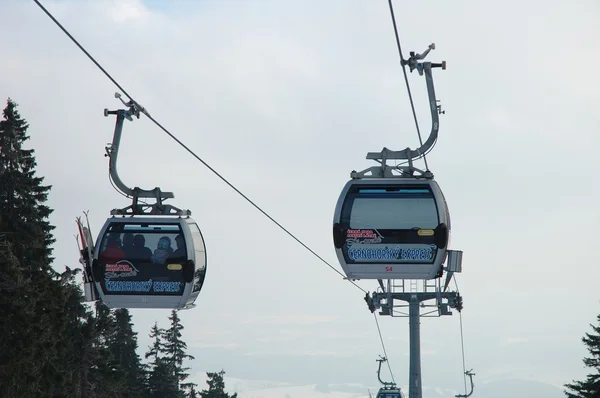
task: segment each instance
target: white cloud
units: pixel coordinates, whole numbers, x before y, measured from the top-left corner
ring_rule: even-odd
[[[242,347],[238,344],[232,343],[191,343],[193,344],[188,344],[188,347],[191,347],[199,349],[208,348],[218,348],[226,350],[232,350],[241,348]]]
[[[520,344],[525,343],[529,341],[527,338],[521,337],[508,337],[510,338],[506,338],[503,345],[509,345]]]
[[[332,323],[340,318],[336,316],[328,316],[305,314],[270,315],[254,314],[250,316],[242,316],[239,320],[241,324],[246,324],[277,325],[281,326],[292,325],[309,325],[327,323]]]
[[[113,1],[114,5],[111,9],[111,15],[114,22],[121,23],[133,23],[146,20],[148,18],[149,12],[140,0],[121,0],[117,1]]]
[[[292,347],[287,349],[282,350],[254,351],[246,352],[242,355],[249,356],[267,356],[280,355],[314,357],[322,357],[326,358],[337,357],[356,357],[357,351],[359,352],[362,350],[354,350],[350,351],[346,350],[341,351],[321,350],[313,351],[302,349],[294,348]]]

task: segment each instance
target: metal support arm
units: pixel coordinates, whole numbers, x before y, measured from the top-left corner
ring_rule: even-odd
[[[386,148],[379,152],[372,152],[368,153],[366,158],[374,160],[381,159],[384,154],[386,159],[402,160],[415,159],[426,153],[433,145],[437,139],[439,126],[439,114],[442,112],[436,97],[432,73],[432,68],[441,67],[444,71],[446,68],[446,62],[438,63],[433,63],[429,62],[419,63],[418,60],[424,59],[431,49],[435,49],[435,45],[433,42],[423,54],[416,54],[411,51],[411,57],[407,60],[402,60],[403,65],[409,65],[411,73],[416,68],[420,75],[425,74],[426,83],[429,100],[429,105],[432,122],[431,132],[425,143],[417,149],[413,150],[409,148],[399,151],[392,151]]]
[[[394,315],[394,300],[404,301],[408,303],[409,311],[408,318],[409,316],[410,364],[409,387],[409,398],[422,398],[421,371],[420,334],[420,319],[422,315],[420,313],[420,307],[425,306],[424,302],[430,300],[436,300],[437,312],[437,316],[452,315],[450,308],[453,308],[460,312],[462,309],[462,299],[457,292],[441,292],[438,286],[434,292],[412,292],[398,293],[389,291],[382,293],[373,293],[369,305],[370,309],[375,308],[375,309],[382,308],[380,315]]]
[[[393,151],[384,147],[381,152],[369,152],[366,157],[366,159],[376,160],[381,159],[384,153],[387,159],[400,160],[415,159],[420,157],[428,152],[438,138],[439,124],[439,114],[441,113],[441,109],[438,105],[438,101],[436,97],[432,73],[432,68],[444,65],[446,63],[438,64],[434,64],[427,62],[419,65],[419,70],[424,70],[428,94],[430,112],[432,123],[429,138],[424,142],[422,146],[417,149],[412,150],[408,148],[398,151]]]
[[[471,371],[473,370],[470,370],[465,372],[465,374],[469,377],[470,383],[470,392],[466,394],[458,394],[454,396],[457,398],[467,398],[471,396],[473,394],[474,390],[474,387],[473,376],[476,374]]]
[[[395,388],[396,384],[393,382],[387,382],[382,380],[381,377],[381,369],[382,363],[387,361],[387,358],[379,356],[381,358],[377,360],[378,364],[377,376],[380,383],[386,388]]]
[[[122,209],[115,209],[110,213],[115,214],[127,215],[149,214],[156,215],[189,215],[192,213],[188,210],[181,210],[171,205],[167,205],[163,204],[163,200],[174,198],[173,192],[164,192],[159,187],[149,190],[145,190],[138,187],[130,188],[121,180],[117,170],[117,162],[122,132],[125,119],[133,121],[133,116],[140,118],[140,112],[148,115],[147,111],[133,100],[126,102],[122,100],[120,94],[116,92],[115,97],[120,99],[123,104],[129,108],[110,111],[104,108],[104,116],[116,115],[116,121],[112,143],[105,148],[106,152],[105,156],[109,157],[109,170],[111,181],[113,181],[117,189],[127,196],[132,198],[132,205]],[[152,198],[156,200],[155,204],[138,203],[140,198]]]
[[[423,54],[416,54],[412,51],[409,60],[402,60],[402,65],[408,65],[411,72],[416,68],[420,75],[425,75],[426,84],[428,93],[429,105],[432,122],[430,134],[427,140],[417,149],[412,149],[408,148],[398,151],[393,151],[385,147],[379,152],[368,152],[366,159],[377,161],[381,166],[372,167],[361,172],[352,171],[351,178],[376,177],[393,177],[392,170],[402,170],[405,175],[412,176],[415,171],[419,172],[423,178],[433,178],[432,172],[419,170],[413,167],[412,161],[425,155],[433,146],[438,138],[439,126],[439,114],[445,113],[441,108],[436,97],[432,73],[432,68],[438,68],[446,69],[446,62],[437,63],[425,62],[421,63],[417,61],[424,59],[428,54],[430,50],[435,49],[435,45],[433,42]],[[408,160],[408,167],[395,166],[395,167],[388,166],[385,161],[389,160]]]

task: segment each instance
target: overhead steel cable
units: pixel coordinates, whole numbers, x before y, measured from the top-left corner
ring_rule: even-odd
[[[277,221],[259,206],[250,199],[236,187],[201,158],[193,151],[162,125],[141,107],[145,115],[161,129],[200,162],[259,211],[307,250],[339,275],[345,278],[345,275],[338,270]],[[94,58],[60,23],[38,0],[33,0],[59,28],[63,31],[112,82],[121,91],[134,103],[138,104],[134,99]],[[352,284],[364,293],[368,292],[350,279],[346,279]]]
[[[168,135],[230,187],[281,229],[322,262],[364,293],[369,293],[353,281],[348,279],[344,275],[292,233],[284,227],[259,206],[250,199],[224,177],[201,158],[154,118],[142,107],[136,102],[133,98],[94,58],[60,23],[38,0],[33,0],[44,12],[82,51],[106,76],[123,94],[127,96],[132,103],[136,104],[148,118],[164,132]],[[384,354],[387,358],[387,353],[384,340],[383,339],[377,316],[373,313]],[[393,381],[395,382],[391,367],[388,360],[388,368]]]
[[[119,89],[124,94],[130,99],[132,100],[132,98],[122,86],[120,86],[118,82],[94,59],[85,49],[54,17],[38,0],[33,0],[46,14],[75,44],[85,53],[88,57]]]
[[[412,112],[416,127],[419,140],[421,146],[423,146],[423,142],[417,118],[413,99],[408,79],[405,65],[405,61],[403,57],[402,50],[400,42],[393,8],[392,4],[392,0],[388,0],[389,7],[393,25],[395,37],[401,64],[406,85],[411,106]],[[426,155],[423,153],[423,157],[426,169],[429,170],[427,162]]]
[[[467,395],[467,380],[466,363],[465,358],[464,339],[463,328],[462,311],[459,311],[460,328],[461,348],[462,356],[463,376],[465,395],[466,397]],[[452,278],[455,284],[457,293],[460,294],[460,292],[456,278],[453,274]]]
[[[377,317],[375,313],[373,313],[374,317],[377,327],[379,335],[379,337],[381,342],[384,355],[390,374],[393,383],[396,384],[395,380],[391,367],[388,357],[384,341],[382,335],[379,323]]]

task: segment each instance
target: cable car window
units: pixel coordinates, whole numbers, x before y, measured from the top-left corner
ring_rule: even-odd
[[[437,207],[432,192],[427,189],[402,189],[394,191],[387,191],[383,189],[360,189],[354,199],[351,209],[349,227],[353,229],[381,229],[400,230],[418,228],[435,229],[439,223]]]
[[[182,265],[187,259],[187,251],[183,234],[179,224],[147,224],[139,223],[113,223],[108,227],[100,245],[100,250],[98,258],[103,277],[100,283],[105,294],[150,295],[182,295],[185,284],[182,280]]]
[[[195,255],[197,263],[196,268],[205,268],[206,264],[205,263],[205,246],[199,227],[194,222],[193,224],[189,224],[190,230],[192,233],[192,237],[194,245],[195,251]]]
[[[341,223],[344,242],[341,248],[346,264],[388,263],[409,264],[431,264],[436,260],[437,252],[435,245],[434,231],[439,224],[438,208],[433,191],[427,186],[404,186],[393,185],[382,187],[372,187],[366,186],[351,188],[342,210]]]
[[[193,291],[200,291],[202,287],[204,280],[206,269],[206,261],[205,244],[202,237],[200,229],[196,223],[192,223],[187,225],[189,225],[194,245],[195,253],[196,269],[194,277],[195,281]]]
[[[391,391],[386,391],[384,392],[379,392],[377,396],[377,398],[402,398],[401,392],[399,391],[389,392]]]
[[[445,208],[446,210],[446,215],[447,223],[446,223],[449,230],[451,229],[451,223],[449,209],[445,196],[441,190],[440,193],[443,199]]]

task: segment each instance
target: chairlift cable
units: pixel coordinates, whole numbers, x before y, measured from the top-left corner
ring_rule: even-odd
[[[283,226],[245,195],[231,183],[203,160],[193,151],[172,134],[147,112],[143,112],[150,120],[205,166],[253,206],[306,249],[330,268],[341,276],[345,278],[344,275]],[[116,87],[134,103],[137,104],[124,88],[88,53],[85,49],[38,0],[33,0],[46,14],[87,56],[109,79]],[[374,316],[383,351],[387,359],[387,352],[379,323],[375,313]],[[346,279],[352,284],[364,293],[368,292],[350,279]],[[388,360],[388,367],[392,380],[395,381],[391,367]],[[114,187],[112,180],[109,175],[110,184]]]
[[[383,351],[385,358],[389,358],[388,357],[384,341],[382,335],[379,323],[377,317],[377,316],[374,312],[373,315],[376,323],[379,335],[379,336],[382,346]],[[390,364],[389,359],[386,361],[390,374],[391,378],[394,384],[396,383],[395,380]]]
[[[123,93],[129,98],[132,99],[132,98],[123,87],[122,88],[114,78],[98,63],[72,35],[57,21],[51,13],[47,11],[45,7],[37,0],[33,0],[53,21],[90,59]]]
[[[392,4],[392,0],[388,0],[389,8],[394,30],[395,38],[397,46],[403,73],[407,89],[412,111],[413,116],[415,123],[420,144],[422,147],[423,143],[422,138],[419,126],[411,91],[408,79],[400,42],[396,21]],[[429,170],[425,154],[423,154],[423,157],[426,169]]]
[[[147,112],[143,112],[150,120],[186,150],[206,167],[264,215],[311,253],[334,271],[344,278],[344,274],[338,270],[322,257],[314,251],[302,241],[278,222],[260,207],[256,204],[225,178],[209,165],[193,151],[183,143],[168,130],[163,126]],[[94,63],[133,103],[138,104],[122,87],[85,49],[52,15],[38,0],[33,0],[52,20]],[[364,293],[368,292],[351,280],[346,279]]]
[[[462,361],[463,371],[463,379],[464,383],[465,395],[467,394],[467,380],[466,363],[465,358],[464,339],[463,328],[462,311],[459,311],[460,330],[461,340]],[[460,293],[458,285],[456,280],[455,275],[453,275],[453,279],[455,284],[457,293]]]

